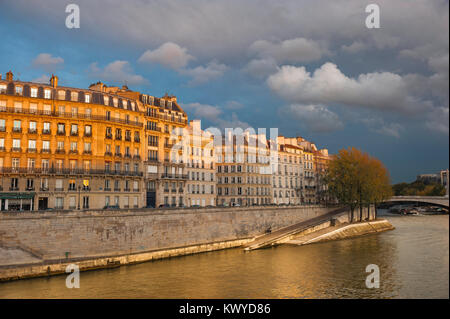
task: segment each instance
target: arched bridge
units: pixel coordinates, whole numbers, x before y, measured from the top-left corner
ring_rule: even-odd
[[[449,208],[449,197],[445,196],[394,196],[387,200],[386,199],[385,203],[392,202],[403,202],[420,203],[424,203],[428,204],[441,206],[444,207]]]

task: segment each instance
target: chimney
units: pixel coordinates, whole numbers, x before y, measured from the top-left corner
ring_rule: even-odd
[[[6,73],[6,80],[9,81],[13,81],[13,73],[11,71],[10,69],[10,71]]]
[[[50,80],[50,85],[54,88],[56,88],[58,84],[58,77],[52,74],[52,76]]]

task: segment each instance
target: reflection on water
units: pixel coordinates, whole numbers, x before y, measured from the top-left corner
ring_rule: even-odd
[[[447,216],[387,216],[397,229],[387,232],[353,239],[302,246],[284,246],[245,253],[240,249],[226,250],[157,261],[113,269],[85,272],[81,272],[80,289],[69,289],[65,287],[65,276],[32,279],[0,284],[0,297],[5,298],[449,298],[449,220]],[[365,285],[366,274],[365,269],[368,264],[377,264],[380,269],[380,289],[368,289]]]

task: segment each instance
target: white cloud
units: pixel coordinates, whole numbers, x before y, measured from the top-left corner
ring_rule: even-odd
[[[365,123],[371,131],[384,135],[392,137],[399,138],[401,133],[405,130],[402,124],[392,122],[390,123],[386,123],[382,118],[378,118],[374,117],[376,118],[370,118],[362,119],[361,122]]]
[[[356,41],[348,45],[343,45],[342,44],[341,49],[343,52],[352,54],[357,53],[363,51],[367,49],[367,44],[364,43],[360,41]]]
[[[244,72],[245,72],[256,78],[260,79],[264,79],[271,74],[275,73],[277,71],[278,67],[276,61],[272,58],[263,58],[261,59],[254,59],[249,62],[244,68]]]
[[[104,81],[114,82],[115,85],[121,84],[136,85],[142,84],[146,84],[149,82],[140,75],[134,74],[130,65],[128,61],[117,60],[106,65],[103,69],[98,67],[98,65],[96,62],[91,64],[88,71],[91,77],[94,77]]]
[[[306,105],[302,104],[292,104],[281,110],[281,113],[285,116],[293,117],[294,119],[300,121],[299,126],[306,126],[310,130],[314,132],[326,133],[338,130],[343,128],[343,124],[338,115],[330,110],[326,107],[322,105],[316,105],[310,104]]]
[[[267,81],[270,88],[276,93],[287,100],[297,103],[328,104],[332,103],[356,107],[363,107],[387,111],[400,112],[406,114],[414,114],[428,110],[430,106],[429,102],[421,100],[409,91],[408,83],[402,76],[389,72],[378,72],[362,74],[355,78],[348,77],[341,72],[335,64],[329,62],[324,64],[312,74],[306,71],[305,67],[282,66],[278,72],[270,76]]]
[[[192,78],[188,84],[191,85],[199,85],[217,78],[222,76],[225,72],[227,68],[226,64],[221,64],[215,61],[212,61],[205,66],[198,66],[194,68],[188,69],[183,69],[179,70],[180,74],[188,76]]]
[[[438,132],[447,135],[449,135],[449,108],[447,107],[438,107],[440,108],[435,108],[433,111],[428,114],[427,113],[427,118],[426,125],[430,130]]]
[[[186,48],[183,48],[176,44],[171,42],[166,42],[158,48],[154,50],[148,50],[144,52],[141,56],[138,61],[146,63],[159,63],[165,66],[176,70],[185,67],[189,61],[194,59],[194,57],[188,54]]]
[[[207,120],[214,125],[217,125],[218,129],[233,128],[240,128],[245,129],[251,126],[248,123],[241,121],[236,113],[232,112],[230,115],[228,112],[224,114],[223,110],[218,106],[198,103],[196,102],[194,103],[189,103],[181,105],[185,111],[193,113],[194,117],[199,118],[203,120]]]
[[[50,80],[50,77],[48,75],[44,74],[39,77],[32,80],[32,82],[39,83],[44,83],[48,84]]]
[[[265,59],[273,58],[279,63],[290,63],[309,62],[319,60],[324,53],[328,53],[326,49],[321,47],[318,42],[309,39],[301,38],[296,38],[283,41],[279,43],[275,43],[264,40],[259,40],[253,43],[250,47],[250,52]]]
[[[60,68],[64,62],[64,59],[60,57],[55,57],[50,54],[46,53],[40,53],[32,62],[32,66],[36,68],[42,69],[47,72],[53,72]]]

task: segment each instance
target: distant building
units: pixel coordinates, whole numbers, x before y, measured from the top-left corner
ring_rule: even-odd
[[[421,181],[427,184],[428,183],[440,183],[441,179],[439,174],[421,174],[417,176],[416,181]]]

